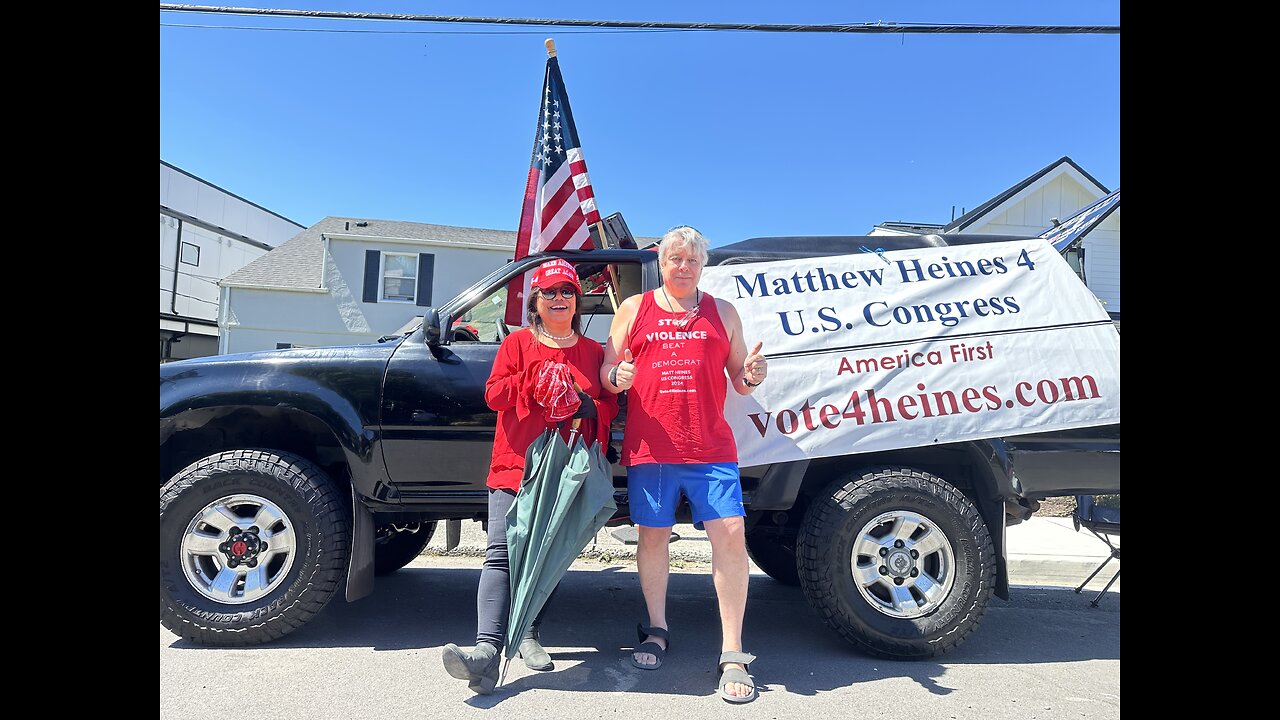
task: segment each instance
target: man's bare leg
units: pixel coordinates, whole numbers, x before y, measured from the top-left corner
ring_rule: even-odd
[[[704,525],[712,548],[712,571],[714,584],[716,588],[722,628],[722,651],[742,651],[742,632],[749,578],[749,565],[745,542],[745,521],[742,516],[705,521]],[[725,688],[728,694],[743,697],[750,695],[752,691],[749,686],[739,683],[731,683]],[[726,668],[735,666],[745,671],[745,667],[739,663],[727,663]]]
[[[665,614],[670,562],[669,551],[670,527],[655,528],[638,526],[637,563],[640,581],[648,613],[648,627],[669,628]],[[633,653],[634,660],[641,665],[657,665],[657,659],[652,653]],[[665,640],[650,635],[645,642],[653,642],[665,649],[667,645]]]

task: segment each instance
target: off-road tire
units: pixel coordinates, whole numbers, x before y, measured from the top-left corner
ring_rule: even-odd
[[[389,535],[380,535],[375,542],[375,575],[380,576],[391,574],[412,562],[423,550],[431,540],[436,527],[436,521],[422,523],[418,532],[394,531]]]
[[[176,634],[198,644],[224,646],[253,645],[277,639],[303,626],[327,605],[344,578],[349,556],[350,516],[348,495],[312,462],[290,454],[261,450],[236,450],[205,457],[182,470],[160,489],[160,618],[163,625]],[[248,514],[241,520],[236,517],[237,507],[246,514],[267,507],[283,516],[274,526],[283,540],[263,553],[262,574],[269,572],[270,552],[279,553],[282,546],[292,548],[286,568],[259,589],[265,594],[256,597],[245,584],[240,597],[234,597],[236,585],[199,583],[200,573],[217,577],[228,568],[224,551],[207,549],[222,538],[217,527],[198,522],[203,515],[250,533],[254,528],[238,528],[253,520]],[[204,555],[183,552],[184,538],[205,548]],[[270,528],[262,528],[263,545],[270,546]],[[223,603],[212,596],[228,598]]]
[[[829,626],[854,645],[873,655],[898,659],[918,659],[940,655],[958,646],[977,627],[989,603],[996,576],[997,565],[990,534],[975,506],[963,493],[934,475],[912,468],[879,468],[838,478],[815,498],[803,521],[798,543],[800,584],[808,601]],[[908,600],[899,612],[888,602],[871,602],[860,587],[879,592],[893,585],[875,577],[885,574],[872,553],[859,556],[866,566],[857,569],[853,551],[881,541],[876,531],[861,535],[880,518],[920,518],[922,563],[933,557],[933,572],[950,577],[949,585],[937,581],[920,587],[950,588],[933,599]],[[948,541],[931,547],[922,542],[924,532]],[[908,576],[904,593],[910,590],[911,583],[927,579]],[[918,572],[927,576],[931,569],[921,566]],[[896,546],[888,545],[891,560]],[[913,541],[908,538],[905,547],[910,550]],[[938,563],[950,568],[938,572]],[[915,523],[902,522],[904,528]]]

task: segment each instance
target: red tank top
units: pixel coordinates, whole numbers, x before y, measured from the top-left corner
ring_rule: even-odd
[[[655,463],[687,464],[737,462],[736,443],[724,413],[727,382],[724,367],[730,351],[729,339],[712,297],[703,292],[696,316],[682,328],[675,323],[685,314],[666,311],[657,305],[653,292],[646,292],[632,324],[629,343],[636,365],[636,378],[626,397],[628,406],[621,461],[625,466]]]

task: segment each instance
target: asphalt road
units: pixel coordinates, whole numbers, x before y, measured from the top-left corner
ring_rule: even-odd
[[[473,641],[479,558],[422,557],[392,576],[380,578],[373,596],[350,604],[338,598],[304,628],[273,644],[245,649],[206,648],[191,644],[160,628],[160,718],[247,716],[360,719],[481,717],[490,708],[518,717],[559,718],[751,717],[756,718],[807,718],[902,717],[1003,719],[1120,718],[1120,594],[1108,593],[1097,610],[1069,588],[1014,586],[1011,602],[994,599],[980,627],[955,652],[930,661],[887,661],[862,654],[830,631],[804,600],[798,588],[785,587],[756,571],[751,578],[746,625],[746,647],[760,658],[752,667],[761,696],[748,706],[731,706],[714,695],[719,628],[712,583],[706,566],[693,565],[672,574],[669,605],[673,642],[664,667],[654,672],[631,668],[627,655],[643,605],[633,564],[580,560],[562,582],[544,625],[543,638],[557,669],[537,674],[516,659],[495,695],[477,696],[443,671],[439,648],[451,641],[467,647]]]

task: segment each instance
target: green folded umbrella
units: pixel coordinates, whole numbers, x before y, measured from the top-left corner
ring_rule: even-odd
[[[520,490],[506,517],[511,597],[505,644],[507,666],[518,651],[519,644],[557,584],[584,547],[615,513],[611,467],[598,441],[588,446],[574,430],[567,443],[556,429],[549,429],[536,439],[527,452],[525,470]]]

